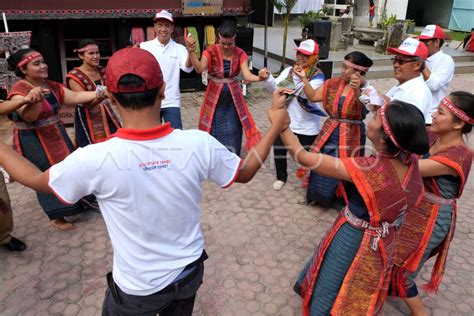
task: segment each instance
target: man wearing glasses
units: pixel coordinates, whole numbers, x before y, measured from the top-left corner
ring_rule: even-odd
[[[431,115],[435,110],[437,105],[433,104],[431,91],[421,75],[422,72],[425,67],[425,61],[428,56],[428,49],[424,43],[412,38],[408,38],[397,48],[389,48],[388,52],[396,54],[392,59],[394,71],[394,77],[400,83],[392,88],[385,95],[392,100],[398,100],[413,104],[423,113],[425,120],[425,124],[430,125],[432,120]]]
[[[165,98],[162,102],[160,115],[163,122],[170,122],[171,126],[176,129],[182,129],[182,122],[180,110],[180,90],[179,86],[180,78],[180,69],[190,74],[193,69],[187,49],[182,45],[175,42],[171,37],[173,31],[174,21],[172,14],[165,10],[161,10],[154,15],[154,30],[156,34],[156,38],[152,40],[140,43],[140,48],[147,50],[156,58],[160,65],[166,85],[165,90]]]
[[[448,86],[453,78],[455,67],[454,61],[452,57],[444,53],[441,49],[445,40],[445,35],[442,28],[437,25],[427,25],[418,38],[418,40],[424,43],[428,49],[428,58],[426,61],[426,67],[423,69],[422,74],[425,81],[432,93],[434,106],[437,106],[440,102],[447,94]]]

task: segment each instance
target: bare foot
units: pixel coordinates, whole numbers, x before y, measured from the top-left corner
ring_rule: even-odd
[[[56,228],[63,231],[68,231],[74,229],[74,225],[73,224],[68,222],[63,218],[61,218],[57,219],[51,220],[52,225]]]

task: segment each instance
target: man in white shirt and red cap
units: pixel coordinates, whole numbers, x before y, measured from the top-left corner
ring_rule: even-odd
[[[425,62],[428,57],[428,49],[424,43],[412,38],[408,38],[397,48],[389,48],[388,52],[396,54],[392,59],[394,70],[394,77],[398,80],[399,84],[391,88],[385,95],[392,100],[398,100],[413,104],[423,113],[425,120],[425,124],[430,125],[432,120],[431,115],[436,109],[436,106],[433,106],[432,95],[431,91],[425,82],[421,74],[425,66]]]
[[[424,43],[428,49],[428,58],[426,61],[426,67],[423,69],[422,74],[425,81],[432,93],[434,106],[437,106],[440,102],[447,94],[449,84],[453,78],[455,67],[454,61],[452,57],[444,53],[441,49],[445,40],[445,35],[442,28],[437,25],[427,25],[418,38],[418,40]]]
[[[140,48],[147,50],[156,58],[159,63],[163,73],[164,80],[166,84],[165,93],[165,98],[162,103],[161,110],[161,119],[165,122],[169,122],[173,128],[182,129],[182,123],[180,109],[180,89],[179,85],[180,79],[180,69],[190,74],[193,69],[187,49],[182,45],[175,42],[171,37],[174,25],[174,19],[172,14],[165,10],[161,10],[155,14],[153,19],[156,36],[153,40],[140,43]]]

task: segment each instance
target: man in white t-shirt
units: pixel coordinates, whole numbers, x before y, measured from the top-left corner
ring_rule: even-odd
[[[453,78],[455,67],[454,61],[452,57],[444,53],[441,49],[445,40],[445,35],[443,29],[437,25],[427,25],[418,38],[418,40],[424,43],[428,49],[428,58],[426,61],[426,67],[423,69],[422,74],[425,81],[432,93],[433,99],[433,105],[436,109],[440,102],[447,94],[448,87]]]
[[[159,64],[149,52],[138,48],[125,48],[115,53],[109,60],[106,71],[108,92],[111,103],[116,105],[123,119],[123,127],[107,141],[78,149],[61,162],[42,172],[4,144],[0,144],[0,164],[19,182],[38,191],[51,192],[66,203],[74,203],[85,195],[94,194],[97,198],[114,250],[113,273],[107,276],[108,286],[103,305],[103,315],[154,315],[161,313],[168,315],[191,315],[197,290],[202,282],[203,262],[206,258],[200,224],[201,182],[209,180],[224,188],[235,182],[249,182],[266,158],[275,139],[290,124],[285,110],[269,110],[268,114],[273,124],[243,162],[207,133],[202,131],[173,129],[169,123],[162,124],[158,115],[164,94],[165,85]],[[284,103],[285,96],[277,91],[273,96],[275,107]]]
[[[188,73],[194,69],[189,58],[189,54],[185,46],[177,43],[170,37],[173,32],[174,22],[173,15],[165,10],[161,10],[155,14],[153,19],[156,36],[153,40],[140,43],[140,48],[144,49],[152,53],[159,63],[163,73],[164,81],[166,82],[165,97],[162,103],[160,115],[164,122],[170,122],[173,128],[182,129],[182,122],[180,108],[180,69]]]
[[[436,109],[433,105],[431,91],[421,75],[428,55],[428,50],[425,44],[413,38],[408,38],[397,48],[389,48],[388,51],[397,55],[392,59],[394,70],[394,77],[398,80],[399,84],[391,88],[385,95],[392,100],[400,100],[414,105],[423,113],[425,120],[425,124],[430,125],[432,120],[431,115]]]

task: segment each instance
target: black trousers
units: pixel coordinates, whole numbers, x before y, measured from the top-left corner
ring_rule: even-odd
[[[278,136],[273,146],[274,158],[277,179],[281,181],[286,182],[288,177],[287,168],[287,150],[280,137]],[[307,151],[313,143],[317,136],[318,135],[304,135],[295,133],[300,142]]]
[[[161,316],[191,316],[197,291],[202,283],[204,268],[204,263],[202,262],[194,268],[195,270],[181,280],[172,283],[164,289],[156,293],[145,296],[137,296],[124,293],[114,282],[112,278],[108,276],[109,287],[107,288],[103,304],[102,311],[102,316],[116,316],[120,315],[125,316],[139,315],[146,316],[154,316],[158,314]]]

